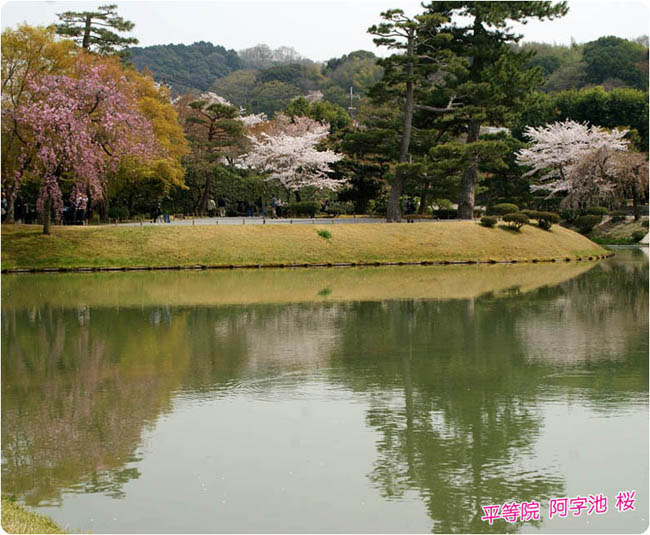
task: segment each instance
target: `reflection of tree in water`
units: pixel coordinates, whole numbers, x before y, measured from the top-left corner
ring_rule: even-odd
[[[491,527],[480,519],[483,505],[526,500],[542,501],[563,488],[561,475],[540,472],[538,467],[525,465],[542,423],[536,413],[536,386],[543,367],[526,363],[520,344],[513,336],[514,317],[503,310],[504,300],[481,302],[482,301],[360,303],[350,313],[355,319],[342,322],[343,342],[333,358],[345,368],[338,378],[352,388],[369,394],[371,407],[367,416],[368,425],[380,431],[381,437],[377,445],[379,458],[370,477],[387,498],[400,498],[410,489],[419,491],[423,496],[436,531],[450,532],[515,531],[519,526],[500,522]]]
[[[644,362],[647,370],[648,316],[648,259],[641,251],[635,251],[636,262],[628,261],[633,252],[626,251],[626,262],[615,259],[598,265],[586,275],[537,292],[536,298],[529,302],[523,299],[512,304],[522,307],[517,324],[517,334],[526,348],[528,359],[538,359],[564,366],[580,364],[592,371],[598,368],[611,368],[629,365],[632,353],[636,354],[635,366]],[[642,377],[647,390],[647,373]]]
[[[189,350],[192,356],[184,385],[185,389],[202,391],[231,387],[246,379],[305,369],[310,366],[326,365],[330,350],[339,338],[333,326],[346,308],[345,304],[297,304],[293,305],[263,305],[228,307],[203,307],[194,309],[188,319],[188,330],[202,335],[188,337]]]
[[[57,310],[48,308],[2,313],[2,415],[3,493],[17,495],[32,505],[60,500],[60,489],[65,487],[84,492],[101,492],[117,497],[122,496],[124,482],[139,476],[138,469],[124,466],[135,459],[135,454],[143,428],[169,408],[170,394],[178,385],[185,368],[188,355],[183,343],[185,332],[184,317],[176,317],[172,324],[163,329],[152,328],[147,312],[130,309],[115,311],[79,309]]]
[[[378,458],[370,478],[387,498],[398,499],[415,490],[423,496],[435,531],[451,532],[516,531],[519,526],[498,521],[491,527],[480,519],[482,505],[535,500],[544,504],[550,495],[562,494],[563,478],[550,467],[536,465],[533,449],[543,423],[538,415],[551,385],[570,392],[574,376],[580,378],[583,393],[601,410],[620,411],[633,393],[647,392],[648,284],[647,260],[634,267],[628,263],[606,262],[590,272],[562,284],[523,294],[513,291],[507,299],[490,296],[467,301],[360,303],[353,306],[338,324],[343,340],[333,355],[333,379],[368,395],[371,407],[366,415],[369,426],[379,431]],[[522,325],[553,325],[556,331],[570,328],[579,340],[616,335],[618,344],[594,361],[574,359],[564,353],[564,360],[532,343],[530,338],[522,336]],[[590,372],[563,375],[568,362],[572,369]]]

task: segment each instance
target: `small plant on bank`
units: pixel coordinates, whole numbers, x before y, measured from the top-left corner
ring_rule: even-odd
[[[318,229],[317,232],[318,236],[326,240],[328,240],[330,239],[332,235],[331,234],[328,230],[322,229]]]
[[[574,221],[574,225],[579,229],[580,233],[584,234],[588,234],[594,227],[602,221],[602,216],[598,215],[585,215],[579,217]]]
[[[502,218],[504,222],[508,223],[508,226],[519,231],[522,226],[529,223],[529,218],[524,213],[519,212],[515,213],[505,214]]]
[[[509,203],[501,203],[493,206],[489,211],[489,215],[503,216],[508,214],[517,213],[519,212],[519,208],[517,205]]]
[[[645,231],[641,230],[637,230],[632,233],[632,239],[634,242],[638,242],[645,237],[646,233]]]
[[[497,221],[497,218],[493,216],[482,216],[480,220],[480,224],[485,227],[492,228],[496,225]]]

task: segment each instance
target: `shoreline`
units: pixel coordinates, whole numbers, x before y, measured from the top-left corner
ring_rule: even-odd
[[[284,268],[288,269],[307,268],[365,267],[396,266],[438,266],[461,265],[479,265],[541,263],[547,263],[593,261],[605,259],[615,256],[613,252],[609,254],[580,257],[518,259],[502,260],[459,260],[455,261],[437,260],[414,262],[392,261],[374,262],[294,263],[260,264],[184,265],[164,266],[118,266],[96,267],[71,267],[35,268],[4,268],[0,270],[1,274],[50,273],[77,273],[100,272],[147,271],[220,270]]]

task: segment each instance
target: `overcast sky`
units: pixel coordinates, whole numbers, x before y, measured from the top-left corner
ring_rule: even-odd
[[[292,46],[303,56],[319,61],[342,55],[354,50],[362,49],[378,51],[366,31],[369,26],[379,21],[379,13],[386,9],[400,7],[408,14],[416,14],[422,11],[419,0],[218,0],[201,2],[119,1],[35,1],[21,0],[2,3],[1,24],[3,29],[24,22],[34,25],[56,22],[56,12],[88,10],[102,4],[117,3],[119,14],[135,23],[134,36],[138,38],[141,46],[172,43],[190,44],[196,41],[207,41],[237,50],[265,42],[273,48],[280,46]],[[569,45],[571,38],[578,42],[586,42],[605,35],[633,38],[649,33],[649,0],[570,0],[570,12],[566,17],[550,22],[533,22],[517,28],[527,41],[539,41]]]

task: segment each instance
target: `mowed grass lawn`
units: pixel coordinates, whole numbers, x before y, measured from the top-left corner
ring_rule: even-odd
[[[2,225],[2,269],[27,268],[52,268],[161,266],[330,263],[351,262],[390,262],[519,260],[571,258],[605,254],[604,249],[573,231],[555,225],[549,232],[528,224],[518,232],[500,226],[490,229],[471,221],[460,222],[381,224],[206,226],[166,226],[123,227],[115,226],[83,227],[53,227],[51,236],[42,235],[40,226]],[[332,236],[327,239],[318,235],[318,230],[327,230]]]

